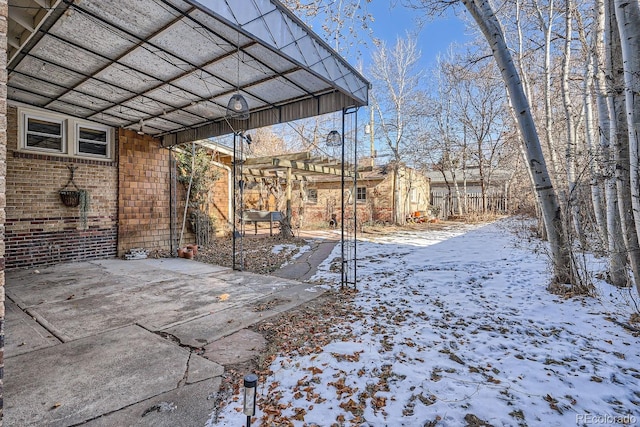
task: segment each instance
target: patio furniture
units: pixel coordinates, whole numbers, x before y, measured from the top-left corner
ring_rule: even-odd
[[[270,237],[273,235],[273,226],[274,222],[281,224],[284,217],[282,213],[278,211],[267,211],[249,210],[243,211],[241,222],[246,223],[244,224],[253,222],[255,229],[255,234],[257,234],[257,226],[259,222],[269,222]]]

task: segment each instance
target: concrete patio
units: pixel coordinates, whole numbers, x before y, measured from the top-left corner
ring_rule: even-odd
[[[264,319],[305,303],[321,294],[322,288],[284,278],[246,273],[189,260],[176,258],[127,261],[114,259],[62,264],[43,268],[11,271],[6,274],[5,424],[11,426],[68,426],[82,424],[94,426],[136,425],[171,426],[204,426],[213,408],[214,396],[220,385],[223,367],[193,351],[201,348],[208,356],[207,346],[222,338]]]

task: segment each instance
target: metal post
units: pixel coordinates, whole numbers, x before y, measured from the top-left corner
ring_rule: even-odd
[[[237,224],[236,198],[236,194],[237,182],[236,177],[237,155],[236,142],[238,134],[234,133],[233,140],[233,160],[232,167],[233,165],[232,174],[233,188],[232,203],[232,207],[233,215],[231,219],[232,221],[232,269],[236,271],[236,242]]]
[[[344,198],[345,188],[345,140],[344,133],[345,129],[344,122],[344,110],[342,110],[342,122],[341,145],[341,262],[342,260],[341,269],[341,288],[343,288],[346,282],[346,265],[347,261],[345,258],[345,202]]]
[[[353,257],[353,286],[355,291],[357,285],[357,219],[358,215],[357,210],[357,192],[358,162],[358,152],[357,148],[358,144],[358,118],[357,114],[358,110],[357,107],[354,112],[355,116],[354,139],[354,176],[353,180],[354,208],[354,216]],[[371,130],[371,134],[373,135],[373,130]]]

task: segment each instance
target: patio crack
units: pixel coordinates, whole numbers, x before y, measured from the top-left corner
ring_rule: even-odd
[[[189,352],[188,358],[186,364],[185,370],[182,379],[178,380],[177,388],[184,386],[187,382],[189,371],[192,356],[193,352]]]

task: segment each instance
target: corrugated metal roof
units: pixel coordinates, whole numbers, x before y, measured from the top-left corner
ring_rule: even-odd
[[[144,133],[162,137],[165,145],[170,145],[312,116],[367,104],[369,83],[352,67],[298,19],[276,0],[86,0],[71,2],[56,0],[9,0],[9,66],[8,99],[113,126],[139,130],[141,119]],[[248,121],[226,120],[226,107],[230,97],[237,92],[241,93],[248,102],[251,113]]]

